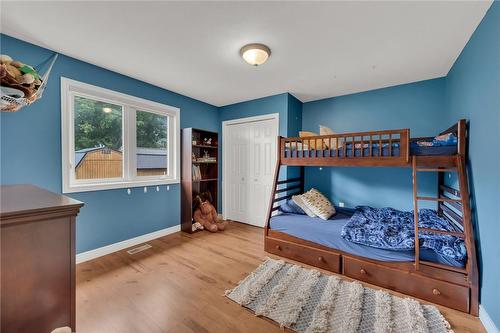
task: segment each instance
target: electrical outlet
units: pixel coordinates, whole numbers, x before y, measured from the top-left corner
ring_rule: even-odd
[[[166,190],[167,189],[168,192],[170,190],[170,186],[167,186]]]
[[[343,202],[339,202],[339,207],[343,208],[344,206],[345,208],[345,203]]]
[[[131,188],[127,189],[127,194],[130,195],[131,195],[131,189],[129,189]]]
[[[158,186],[156,186],[156,191],[159,192],[160,191],[160,187]]]
[[[144,193],[147,193],[147,187],[144,187]]]

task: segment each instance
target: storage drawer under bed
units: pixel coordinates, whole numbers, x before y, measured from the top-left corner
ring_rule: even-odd
[[[337,273],[341,273],[340,264],[340,256],[341,255],[306,246],[267,237],[265,241],[265,251],[274,254],[301,262]]]
[[[469,312],[469,288],[464,286],[457,285],[410,273],[372,263],[368,263],[348,256],[343,256],[343,274],[349,277],[386,288],[426,300],[438,304],[465,312]]]

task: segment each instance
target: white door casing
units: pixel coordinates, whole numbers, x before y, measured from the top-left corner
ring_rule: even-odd
[[[277,138],[279,130],[279,114],[270,114],[269,115],[238,119],[223,122],[222,130],[223,140],[223,218],[263,227],[266,221],[266,215],[273,182],[274,168],[276,161]]]

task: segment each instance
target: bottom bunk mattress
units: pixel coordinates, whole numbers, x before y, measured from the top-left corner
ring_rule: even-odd
[[[275,231],[283,232],[289,235],[348,253],[359,256],[375,260],[391,262],[414,261],[414,250],[400,251],[382,249],[354,243],[346,240],[341,236],[342,230],[353,214],[348,211],[340,211],[329,220],[323,220],[319,218],[312,218],[306,215],[292,214],[283,213],[272,217],[270,221],[270,228]],[[463,263],[441,255],[429,249],[420,248],[420,259],[423,260],[458,267],[464,267]]]

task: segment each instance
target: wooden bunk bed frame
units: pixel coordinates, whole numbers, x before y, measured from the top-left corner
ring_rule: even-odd
[[[474,234],[472,226],[466,168],[466,121],[462,119],[441,134],[455,133],[458,139],[457,154],[444,156],[410,156],[410,142],[429,138],[410,138],[410,129],[338,134],[301,138],[278,138],[278,154],[274,178],[273,190],[270,201],[265,229],[265,252],[285,257],[382,287],[386,288],[477,316],[479,312],[479,281]],[[302,239],[271,229],[269,223],[274,212],[278,210],[280,202],[304,191],[304,170],[305,166],[330,166],[405,167],[412,168],[414,206],[415,210],[415,244],[419,244],[419,231],[450,235],[464,238],[467,254],[467,260],[464,268],[420,260],[419,247],[415,245],[415,259],[411,262],[385,262],[358,256]],[[462,225],[463,231],[444,231],[420,228],[418,224],[418,204],[420,200],[436,201],[438,214],[445,218],[451,217]],[[438,198],[420,197],[417,192],[417,176],[418,172],[438,172]],[[300,166],[300,177],[279,180],[280,166]],[[444,185],[444,172],[456,172],[460,189],[457,190]],[[331,157],[327,147],[339,147],[337,151],[343,150],[343,154]],[[399,143],[399,153],[395,157],[391,152],[394,143]],[[383,156],[382,148],[383,144],[389,151],[389,156]],[[363,149],[347,151],[349,143],[351,148],[359,147]],[[379,149],[378,156],[372,156],[373,149]],[[365,156],[364,149],[368,149],[369,154]]]

